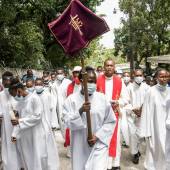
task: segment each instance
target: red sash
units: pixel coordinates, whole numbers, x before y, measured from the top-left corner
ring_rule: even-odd
[[[119,114],[117,113],[115,113],[116,119],[117,117],[116,125],[113,135],[111,139],[110,145],[109,148],[109,156],[114,157],[116,157],[117,137],[118,128]],[[122,83],[121,79],[117,76],[113,76],[113,85],[112,100],[117,100],[119,99],[122,87]],[[101,92],[105,94],[105,77],[106,76],[102,75],[98,77],[97,82],[97,91]]]
[[[65,137],[64,147],[66,147],[70,146],[70,132],[69,128],[66,128]],[[75,82],[73,82],[69,84],[67,90],[67,97],[71,94],[73,93],[74,89]]]

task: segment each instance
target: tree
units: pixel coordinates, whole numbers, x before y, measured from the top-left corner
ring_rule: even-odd
[[[122,19],[122,27],[115,30],[115,54],[117,55],[119,54],[126,58],[130,52],[134,57],[136,64],[137,68],[141,62],[145,60],[145,63],[148,57],[157,55],[166,54],[170,53],[170,27],[169,29],[170,23],[170,1],[162,0],[119,0],[120,8],[126,17]]]
[[[69,64],[69,61],[67,57],[64,53],[62,49],[51,34],[47,26],[47,24],[58,16],[67,6],[70,1],[66,0],[37,0],[39,1],[31,0],[0,0],[0,59],[0,63],[5,66],[14,67],[27,68],[29,67],[39,69],[47,68],[52,68]],[[94,11],[95,11],[96,6],[100,4],[103,0],[89,1],[82,0],[83,3]]]

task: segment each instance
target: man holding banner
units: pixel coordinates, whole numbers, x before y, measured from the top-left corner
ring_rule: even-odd
[[[72,168],[74,170],[107,170],[108,155],[108,151],[111,138],[114,130],[116,119],[112,109],[111,105],[105,97],[105,95],[99,92],[96,92],[96,75],[93,69],[87,67],[86,70],[88,76],[87,80],[88,84],[88,88],[89,102],[84,102],[84,90],[82,86],[81,90],[69,96],[66,100],[64,105],[63,114],[63,119],[66,125],[71,131],[71,146]],[[87,131],[86,112],[90,110],[91,116],[92,131],[93,137],[91,140],[88,140]],[[82,71],[79,76],[82,85],[83,81],[82,78]]]

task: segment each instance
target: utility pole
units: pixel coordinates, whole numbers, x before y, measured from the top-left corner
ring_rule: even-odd
[[[132,15],[133,10],[132,12],[132,6],[130,6],[129,15],[129,46],[128,59],[130,62],[130,73],[132,78],[133,72],[135,67],[134,66],[134,61],[133,46],[133,37],[132,22],[132,17],[133,13]]]

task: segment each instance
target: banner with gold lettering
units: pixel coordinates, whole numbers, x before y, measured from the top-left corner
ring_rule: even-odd
[[[109,31],[109,28],[104,19],[103,19],[99,17],[86,7],[78,0],[72,0],[68,7],[66,9],[62,14],[60,17],[48,24],[48,26],[52,33],[55,37],[56,39],[61,45],[64,49],[65,53],[70,54],[68,55],[73,55],[81,50],[87,46],[91,40],[99,36],[108,31]]]

